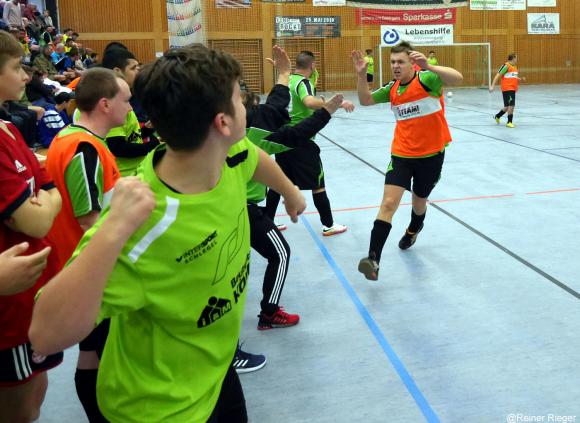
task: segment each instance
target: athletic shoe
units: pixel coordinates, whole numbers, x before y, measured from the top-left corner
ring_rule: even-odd
[[[238,347],[236,351],[232,365],[238,374],[243,373],[247,373],[251,372],[256,371],[264,367],[267,361],[265,356],[260,354],[253,354],[246,352],[241,349],[241,345],[238,344]]]
[[[282,328],[286,327],[293,326],[299,323],[300,316],[296,314],[290,314],[286,312],[283,307],[280,307],[275,313],[270,316],[262,312],[258,315],[259,319],[257,330],[267,330],[275,328]]]
[[[494,115],[494,118],[497,124],[500,124],[500,119],[501,118],[497,117],[497,115]]]
[[[398,244],[400,249],[405,250],[411,247],[416,241],[418,235],[421,231],[422,230],[424,225],[423,226],[423,222],[417,232],[413,233],[411,233],[407,230],[401,239]]]
[[[511,128],[515,128],[515,125],[513,123],[509,122],[506,124],[506,127]]]
[[[284,224],[280,223],[275,223],[275,224],[277,228],[280,232],[284,231],[288,229],[288,226]]]
[[[335,223],[332,227],[329,227],[323,226],[323,236],[330,236],[340,234],[346,232],[348,228],[347,226],[338,224]]]
[[[378,261],[375,260],[368,257],[360,260],[358,267],[358,271],[364,274],[366,279],[375,281],[378,279],[379,265]]]

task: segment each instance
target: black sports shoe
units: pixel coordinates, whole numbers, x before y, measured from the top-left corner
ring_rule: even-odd
[[[405,250],[411,247],[416,241],[418,235],[421,231],[423,228],[424,224],[422,222],[421,225],[417,232],[413,233],[414,234],[409,233],[408,228],[405,233],[401,239],[398,244],[400,249]]]
[[[360,260],[358,267],[358,271],[364,274],[366,279],[375,281],[378,280],[379,265],[378,261],[375,260],[369,257]]]
[[[266,358],[264,355],[247,353],[241,349],[241,345],[238,344],[237,348],[232,365],[238,374],[242,373],[246,373],[256,371],[264,367],[266,363]]]

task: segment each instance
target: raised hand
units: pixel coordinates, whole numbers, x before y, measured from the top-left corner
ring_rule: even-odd
[[[412,51],[409,55],[412,63],[417,65],[422,69],[427,69],[429,65],[428,64],[427,59],[425,55],[421,53],[416,51]]]
[[[287,54],[284,49],[277,45],[273,45],[272,58],[265,59],[270,63],[277,69],[279,73],[290,73],[291,69],[291,65],[290,60]]]
[[[344,98],[342,94],[336,94],[327,101],[325,101],[323,108],[327,110],[330,115],[331,115],[336,112],[343,102]]]
[[[355,108],[354,103],[350,102],[352,101],[344,100],[341,105],[340,107],[344,109],[347,113],[349,113],[353,112]]]
[[[358,50],[355,50],[351,52],[351,56],[356,73],[360,76],[366,76],[368,66],[368,62],[364,59],[364,56],[362,52]]]

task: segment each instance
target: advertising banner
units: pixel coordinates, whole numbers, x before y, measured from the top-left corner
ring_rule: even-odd
[[[275,16],[275,27],[276,37],[304,37],[327,38],[333,38],[340,37],[340,16]]]
[[[453,32],[453,25],[449,24],[443,24],[439,25],[423,25],[403,26],[381,25],[381,46],[393,46],[397,44],[401,41],[408,41],[414,46],[450,45],[454,43]]]
[[[401,10],[365,9],[356,9],[356,20],[358,25],[364,24],[379,25],[406,25],[419,24],[423,25],[428,24],[454,24],[456,21],[456,9],[453,8],[449,9],[433,9],[411,10],[407,11]]]
[[[346,0],[313,0],[313,6],[345,6],[346,4]]]
[[[470,0],[470,9],[473,10],[526,10],[526,0]]]
[[[528,34],[560,34],[560,13],[548,13],[544,14],[540,13],[528,13],[527,17],[528,25]]]
[[[557,5],[557,1],[555,0],[528,0],[528,7],[556,7]]]
[[[353,7],[379,9],[387,9],[391,10],[395,9],[404,10],[433,9],[449,8],[467,6],[469,0],[351,0],[347,0],[347,5]]]

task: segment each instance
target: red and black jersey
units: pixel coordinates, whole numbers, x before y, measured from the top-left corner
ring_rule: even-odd
[[[11,230],[4,222],[26,201],[41,189],[46,190],[54,188],[53,182],[26,144],[20,133],[13,124],[4,121],[13,138],[0,128],[0,215],[2,223],[0,223],[0,251],[4,251],[22,242],[28,242],[30,247],[24,254],[28,255],[40,251],[50,244],[43,238],[39,239]],[[11,296],[0,296],[0,350],[9,348],[24,343],[29,339],[27,334],[30,323],[35,293],[56,273],[51,265],[54,261],[51,254],[47,268],[33,287],[27,290]]]

